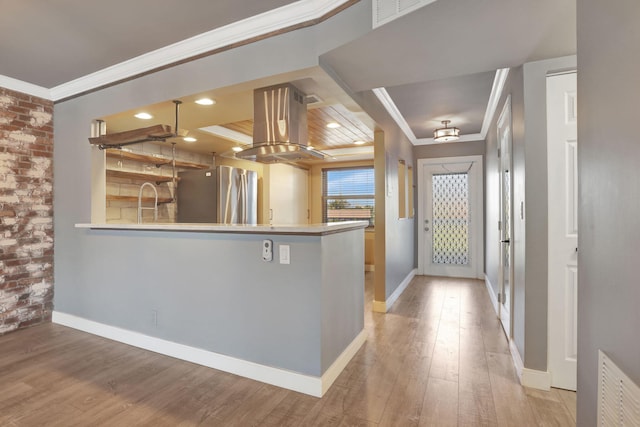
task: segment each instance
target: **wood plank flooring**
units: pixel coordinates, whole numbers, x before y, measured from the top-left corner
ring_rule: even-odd
[[[319,399],[135,348],[54,324],[43,325],[0,336],[0,426],[7,426],[328,426],[575,426],[575,393],[553,389],[549,392],[523,388],[519,385],[505,338],[481,281],[417,276],[386,315],[371,312],[372,276],[367,272],[365,326],[368,333],[367,341],[324,397]]]

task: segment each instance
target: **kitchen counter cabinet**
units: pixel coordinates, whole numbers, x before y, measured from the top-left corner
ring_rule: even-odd
[[[54,322],[143,348],[315,396],[322,396],[365,341],[364,322],[364,230],[366,222],[324,224],[236,226],[211,224],[77,224],[75,230],[82,243],[68,259],[73,261],[72,275],[60,279],[67,284],[57,292]],[[273,261],[263,261],[264,240],[272,241]],[[281,256],[283,246],[288,254],[288,263]]]

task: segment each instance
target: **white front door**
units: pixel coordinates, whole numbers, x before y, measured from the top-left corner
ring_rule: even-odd
[[[418,160],[420,189],[419,194],[419,220],[421,225],[418,230],[419,252],[419,274],[455,277],[481,278],[483,261],[482,240],[483,233],[482,206],[482,156],[468,156],[467,157],[432,159],[422,159]]]
[[[512,130],[511,97],[509,96],[506,101],[497,123],[497,134],[499,146],[500,178],[500,228],[499,233],[500,239],[499,246],[500,260],[499,283],[499,305],[498,314],[506,334],[510,338],[512,337],[511,322],[513,294],[512,288],[513,278],[513,228],[512,219],[513,209],[512,202],[513,198],[512,149]]]
[[[577,334],[577,286],[578,236],[577,229],[578,209],[577,149],[576,72],[547,77],[547,121],[548,133],[547,138],[548,172],[548,343],[549,369],[552,387],[576,390]]]

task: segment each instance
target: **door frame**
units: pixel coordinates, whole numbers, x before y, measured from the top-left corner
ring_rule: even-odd
[[[426,199],[425,176],[424,169],[428,166],[453,164],[468,163],[473,162],[472,173],[476,174],[474,179],[477,183],[474,196],[476,205],[472,211],[472,223],[478,225],[472,228],[473,235],[472,240],[474,245],[472,255],[476,257],[478,261],[474,272],[475,278],[484,279],[484,172],[483,155],[474,155],[472,156],[447,157],[423,159],[417,159],[417,165],[418,183],[417,187],[418,199],[417,214],[418,220],[416,230],[416,234],[418,242],[418,275],[424,275],[426,270],[426,266],[424,261],[427,249],[423,230],[426,213],[424,208]]]
[[[513,162],[513,140],[511,95],[508,95],[506,99],[496,124],[497,142],[500,153],[498,157],[499,179],[499,239],[498,243],[499,247],[498,302],[498,316],[503,326],[505,333],[510,340],[513,336],[513,313],[514,291],[514,248],[515,244],[514,239],[514,204],[513,189],[514,185]],[[505,128],[509,138],[509,170],[511,170],[509,187],[510,191],[509,198],[509,204],[510,210],[509,215],[510,221],[508,233],[510,243],[502,243],[505,238],[504,221],[504,204],[503,165],[504,154],[502,145],[501,130]],[[504,310],[505,300],[505,280],[504,251],[509,251],[509,258],[510,262],[508,276],[510,290],[509,295],[508,308]]]

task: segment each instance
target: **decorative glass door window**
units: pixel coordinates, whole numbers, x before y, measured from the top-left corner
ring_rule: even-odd
[[[433,264],[457,265],[468,265],[470,261],[469,241],[470,223],[469,186],[469,174],[465,173],[434,174],[432,181],[433,200],[432,237],[432,260]]]

